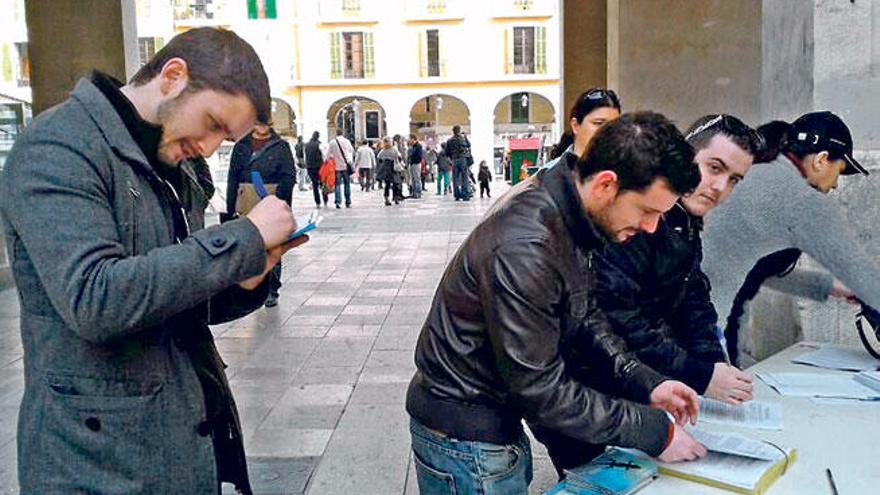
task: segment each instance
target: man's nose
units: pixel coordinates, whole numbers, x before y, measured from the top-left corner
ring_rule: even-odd
[[[653,215],[644,219],[640,225],[640,229],[648,233],[654,233],[658,226],[660,217],[659,215],[653,216]]]
[[[224,137],[220,135],[214,135],[201,139],[197,144],[199,148],[198,151],[200,155],[204,157],[208,157],[212,155],[217,149],[223,141]]]

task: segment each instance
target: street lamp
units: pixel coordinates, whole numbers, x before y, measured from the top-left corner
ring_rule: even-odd
[[[520,100],[521,106],[521,107],[525,108],[528,107],[529,102],[529,98],[527,94],[523,93]]]
[[[440,126],[439,117],[439,112],[442,108],[443,104],[443,99],[438,95],[435,99],[435,110],[434,131],[434,135],[439,138],[439,130]]]

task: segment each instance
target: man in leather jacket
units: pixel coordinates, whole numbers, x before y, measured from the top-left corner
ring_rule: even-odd
[[[704,216],[726,199],[752,166],[755,154],[760,151],[761,141],[753,130],[735,117],[728,115],[708,115],[696,120],[685,137],[696,151],[695,160],[700,168],[701,180],[694,192],[681,198],[664,216],[655,233],[638,235],[626,243],[607,245],[603,253],[595,257],[597,278],[595,297],[614,329],[640,361],[667,376],[683,382],[701,394],[733,404],[739,404],[752,398],[752,376],[728,364],[716,332],[718,318],[710,299],[708,280],[701,270],[702,251],[700,235]],[[536,438],[545,444],[558,472],[583,464],[603,450],[604,445],[588,445],[556,432],[535,428]],[[582,371],[577,378],[601,390],[609,384],[596,383],[587,363],[565,363]]]
[[[664,116],[649,112],[626,115],[600,129],[583,161],[572,156],[559,166],[543,170],[502,197],[470,235],[447,268],[418,341],[415,358],[418,369],[408,389],[407,402],[420,493],[485,493],[526,494],[531,477],[531,452],[521,421],[592,443],[608,443],[637,448],[665,460],[693,459],[706,451],[660,409],[668,409],[681,421],[696,414],[696,393],[682,383],[668,380],[636,359],[613,332],[593,297],[592,253],[609,241],[621,242],[641,231],[654,231],[662,214],[700,181],[692,149]],[[577,381],[567,362],[589,362],[595,375],[614,385],[613,394],[604,394]]]

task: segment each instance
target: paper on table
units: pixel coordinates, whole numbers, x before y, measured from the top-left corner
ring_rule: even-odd
[[[877,370],[880,366],[880,362],[872,357],[862,348],[832,344],[826,344],[814,351],[802,354],[792,359],[792,363],[799,363],[824,368],[852,371]]]
[[[767,461],[713,452],[709,452],[706,456],[695,461],[674,463],[658,463],[659,466],[667,471],[678,473],[684,477],[692,477],[715,481],[744,489],[750,492],[754,491],[764,475],[779,461]],[[781,459],[783,455],[779,453]]]
[[[770,461],[781,459],[784,455],[778,449],[764,442],[758,441],[736,433],[728,432],[724,433],[716,432],[711,432],[703,429],[695,428],[688,430],[690,434],[709,451],[741,456],[756,459]]]
[[[858,399],[880,399],[880,393],[855,381],[851,374],[803,373],[778,373],[758,372],[757,376],[769,386],[784,396],[807,397],[836,397]]]
[[[783,415],[781,405],[773,402],[751,401],[736,406],[712,399],[703,397],[701,400],[698,423],[706,423],[742,426],[761,429],[783,430]]]

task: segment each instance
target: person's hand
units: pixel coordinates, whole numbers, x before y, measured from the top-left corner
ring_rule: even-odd
[[[859,304],[859,301],[855,294],[838,279],[834,279],[832,284],[831,297],[840,299],[844,299],[850,304]]]
[[[281,245],[298,227],[288,204],[274,195],[269,195],[258,203],[246,216],[258,229],[267,250]]]
[[[751,374],[742,371],[735,367],[724,363],[720,362],[714,364],[714,370],[709,384],[706,389],[705,396],[734,405],[739,405],[752,399],[753,381]]]
[[[661,461],[669,463],[669,462],[690,461],[705,456],[707,452],[706,448],[698,442],[681,426],[675,424],[674,431],[672,440],[663,452],[658,457]]]
[[[699,401],[698,394],[692,389],[680,381],[668,380],[659,384],[650,394],[650,407],[665,410],[673,416],[677,424],[682,425],[689,421],[695,425],[699,408]]]
[[[287,243],[272,248],[267,251],[267,261],[263,272],[259,275],[250,278],[243,281],[238,284],[242,289],[249,290],[254,290],[262,283],[266,275],[280,262],[282,257],[286,252],[309,241],[309,235],[303,235],[294,239]]]

